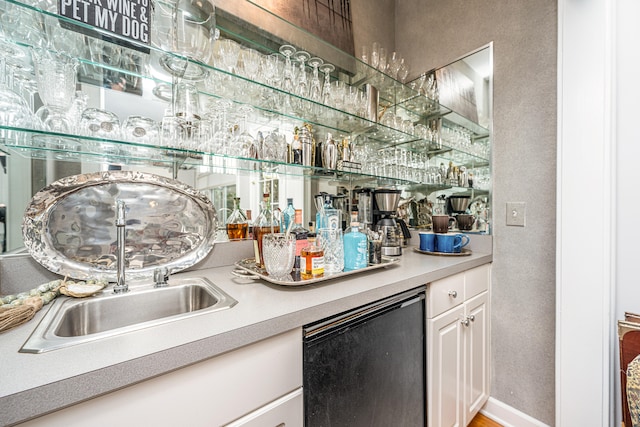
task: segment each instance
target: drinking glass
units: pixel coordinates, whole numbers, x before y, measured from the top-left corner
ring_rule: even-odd
[[[199,94],[195,85],[187,81],[182,81],[175,85],[174,90],[173,113],[182,128],[182,138],[177,146],[187,149],[194,149],[198,148],[199,142],[201,114]]]
[[[344,258],[343,233],[340,228],[335,229],[327,228],[319,228],[317,235],[318,245],[323,249],[324,253],[325,267],[325,273],[329,274],[342,272],[344,268]]]
[[[331,101],[331,86],[330,75],[335,69],[335,65],[328,63],[324,63],[318,68],[324,75],[324,79],[322,89],[322,104],[329,106]]]
[[[262,56],[259,52],[254,49],[248,48],[243,48],[241,51],[241,55],[243,67],[242,67],[245,78],[246,77],[253,81],[257,80],[257,78],[260,67]]]
[[[308,64],[312,67],[312,76],[309,89],[309,98],[316,102],[322,102],[322,85],[319,76],[319,68],[324,62],[321,58],[313,57],[308,60]]]
[[[294,53],[294,57],[299,64],[299,71],[297,74],[297,80],[295,92],[297,95],[303,98],[307,98],[309,94],[309,84],[307,79],[306,66],[306,61],[310,59],[310,54],[304,51],[298,51]]]
[[[160,132],[158,123],[154,120],[150,118],[138,115],[130,115],[125,121],[122,127],[122,132],[124,140],[141,144],[151,144],[157,141]]]
[[[78,60],[62,53],[57,53],[41,49],[32,49],[32,56],[35,68],[36,80],[40,97],[44,105],[36,112],[36,116],[40,119],[46,129],[57,132],[70,133],[74,125],[66,114],[72,104],[75,95],[77,78]]]
[[[242,105],[237,109],[243,120],[242,127],[239,134],[235,137],[233,142],[234,148],[233,150],[234,154],[242,157],[249,158],[259,159],[261,154],[256,142],[256,140],[249,132],[247,124],[248,115],[253,112],[253,108],[248,105]]]
[[[86,108],[82,114],[80,124],[81,133],[87,136],[115,140],[120,139],[121,133],[120,122],[118,116],[114,113],[106,110],[95,108]],[[108,154],[119,154],[119,148],[117,144],[112,144],[109,142],[99,143],[95,142],[93,143],[87,143],[90,149],[95,149],[96,152],[102,152]]]
[[[196,2],[189,0],[177,0],[173,2],[156,2],[154,10],[154,20],[152,40],[164,50],[173,52],[186,58],[204,63],[208,63],[211,58],[212,46],[217,35],[215,13],[215,6],[209,1]],[[205,68],[179,57],[171,55],[164,55],[160,61],[164,68],[173,75],[192,80],[199,80],[205,78],[208,73]]]
[[[268,274],[276,279],[284,279],[291,273],[294,263],[295,258],[296,242],[294,234],[278,233],[269,233],[263,235],[262,247],[264,264]]]
[[[294,93],[294,70],[293,65],[291,60],[292,56],[296,51],[294,47],[290,45],[283,45],[279,48],[279,52],[285,57],[285,62],[283,70],[282,89],[288,93]]]

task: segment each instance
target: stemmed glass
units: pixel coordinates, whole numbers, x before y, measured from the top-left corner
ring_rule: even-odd
[[[253,112],[253,108],[248,105],[241,105],[238,110],[242,117],[243,121],[241,132],[236,137],[233,143],[235,147],[234,151],[236,155],[247,158],[253,158],[257,159],[260,158],[260,151],[256,143],[256,139],[249,133],[247,125],[247,117]]]
[[[331,102],[331,89],[330,74],[335,70],[335,66],[329,63],[323,63],[319,68],[320,71],[324,73],[324,79],[322,91],[322,104],[329,106]]]
[[[322,102],[322,85],[319,78],[319,68],[324,62],[321,58],[313,57],[308,60],[308,64],[312,67],[312,75],[309,92],[309,98],[316,102]]]
[[[218,110],[219,123],[215,132],[213,135],[213,145],[214,151],[227,155],[230,155],[231,143],[230,145],[231,138],[231,134],[229,131],[227,123],[227,113],[233,103],[226,99],[220,99],[216,101],[216,107]]]
[[[288,93],[294,93],[294,72],[293,65],[291,60],[292,56],[296,51],[294,47],[290,45],[282,45],[279,49],[280,53],[285,57],[285,65],[283,70],[283,74],[282,89]]]
[[[297,86],[295,93],[299,96],[303,98],[308,97],[309,89],[305,65],[306,61],[310,59],[310,54],[304,51],[299,51],[294,54],[294,58],[299,62],[299,68]]]
[[[77,78],[77,71],[79,63],[76,59],[65,54],[34,48],[32,53],[38,90],[42,101],[44,105],[36,111],[36,116],[40,119],[46,129],[62,133],[71,133],[73,125],[66,114],[72,104],[75,94]]]

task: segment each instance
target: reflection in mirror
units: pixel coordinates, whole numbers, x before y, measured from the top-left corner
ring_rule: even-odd
[[[443,116],[439,126],[442,149],[430,158],[426,183],[407,187],[401,196],[406,207],[401,214],[402,218],[416,228],[428,228],[431,224],[431,214],[473,215],[473,225],[464,225],[464,232],[491,233],[491,144],[492,112],[492,44],[488,44],[447,65],[427,72],[410,84],[423,94],[439,101],[442,106],[453,111]],[[455,152],[464,152],[473,160],[461,162],[456,159]]]

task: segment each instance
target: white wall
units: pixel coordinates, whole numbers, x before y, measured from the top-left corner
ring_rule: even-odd
[[[640,289],[638,273],[638,259],[637,242],[640,242],[640,228],[636,222],[638,213],[638,187],[635,179],[640,153],[640,126],[638,125],[640,113],[640,73],[640,27],[637,22],[637,18],[640,14],[640,3],[636,0],[619,0],[617,4],[618,10],[616,16],[616,50],[617,56],[616,69],[617,101],[615,105],[617,116],[616,127],[617,137],[616,176],[617,180],[616,221],[616,297],[615,320],[623,318],[625,311],[640,313]],[[619,354],[615,352],[613,375],[615,382],[614,392],[616,397],[615,413],[616,417],[615,425],[620,425],[621,418],[620,397]]]

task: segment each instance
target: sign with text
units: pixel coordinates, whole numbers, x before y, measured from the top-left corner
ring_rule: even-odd
[[[150,39],[150,21],[151,9],[150,0],[58,0],[58,10],[60,15],[78,22],[84,23],[96,28],[104,30],[123,37],[127,39],[149,45]]]

